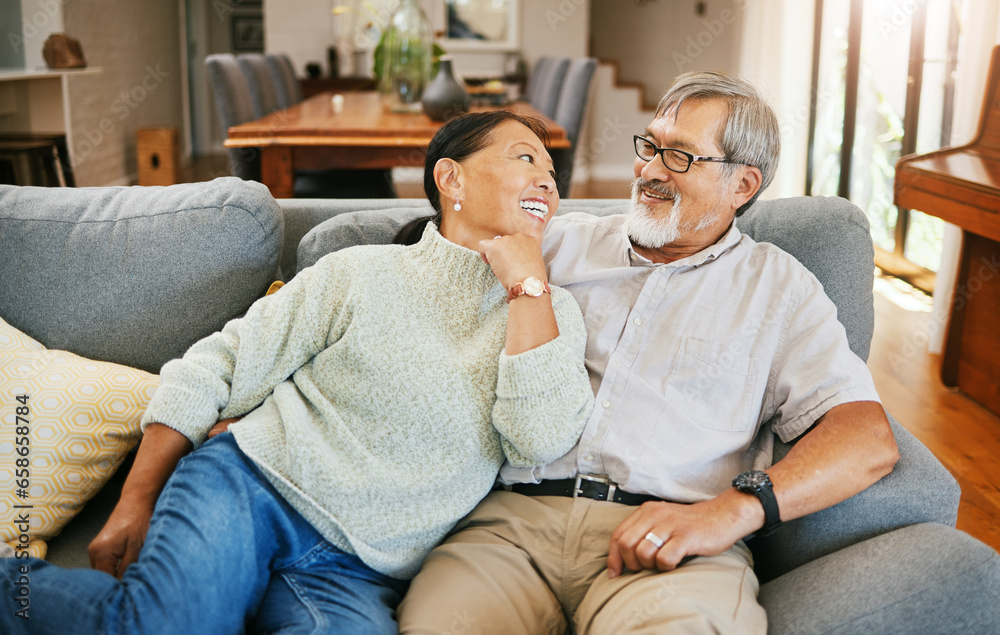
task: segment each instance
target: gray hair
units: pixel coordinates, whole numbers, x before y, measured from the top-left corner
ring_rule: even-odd
[[[677,110],[687,99],[722,99],[728,103],[728,117],[721,129],[717,143],[723,152],[735,164],[723,164],[723,175],[730,176],[735,172],[737,163],[757,167],[763,176],[761,186],[751,199],[737,210],[736,215],[740,215],[752,205],[763,190],[771,183],[777,168],[780,152],[780,130],[776,115],[757,89],[747,81],[739,77],[722,73],[698,71],[686,73],[678,77],[661,99],[655,111],[655,118],[667,115],[671,111],[676,115]]]

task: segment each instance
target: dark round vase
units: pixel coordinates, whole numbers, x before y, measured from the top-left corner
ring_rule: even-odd
[[[465,90],[454,78],[451,59],[441,57],[438,73],[425,89],[421,100],[424,112],[432,119],[436,121],[442,121],[468,111],[469,105],[469,97]]]

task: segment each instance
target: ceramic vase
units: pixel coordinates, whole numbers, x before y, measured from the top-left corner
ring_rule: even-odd
[[[422,98],[423,111],[434,121],[444,121],[454,116],[468,111],[469,105],[469,96],[463,87],[454,77],[451,58],[443,57],[439,60],[438,73],[424,91]]]

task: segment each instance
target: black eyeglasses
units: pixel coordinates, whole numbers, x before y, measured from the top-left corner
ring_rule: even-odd
[[[644,137],[635,134],[634,141],[636,156],[645,161],[651,161],[658,154],[666,168],[677,173],[686,173],[690,168],[692,163],[698,161],[728,163],[737,163],[725,157],[711,157],[695,155],[681,150],[670,148],[660,148]]]

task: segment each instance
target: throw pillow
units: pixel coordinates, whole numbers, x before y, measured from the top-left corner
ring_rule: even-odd
[[[156,375],[121,365],[93,361],[65,351],[50,350],[0,319],[0,467],[0,540],[11,546],[19,556],[22,551],[44,559],[48,547],[45,541],[58,534],[114,473],[142,435],[138,423],[160,380]]]

